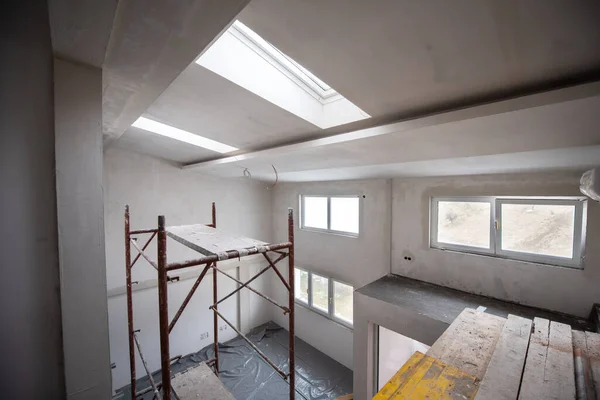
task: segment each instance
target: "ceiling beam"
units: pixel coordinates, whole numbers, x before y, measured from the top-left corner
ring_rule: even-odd
[[[361,129],[308,141],[224,157],[208,161],[186,164],[181,168],[198,170],[217,167],[223,165],[240,162],[260,157],[277,156],[302,150],[326,146],[339,143],[379,136],[466,120],[479,118],[521,110],[591,97],[600,96],[600,81],[534,94],[523,96],[505,100],[421,117],[378,126],[365,129]]]

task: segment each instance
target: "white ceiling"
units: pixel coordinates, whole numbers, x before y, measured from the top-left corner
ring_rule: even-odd
[[[335,136],[219,160],[187,165],[187,169],[228,177],[242,176],[243,170],[247,167],[255,178],[274,179],[271,165],[276,166],[282,180],[289,178],[311,180],[348,179],[349,171],[361,176],[360,167],[371,172],[394,173],[400,176],[413,176],[421,174],[445,175],[444,168],[449,165],[460,166],[460,174],[472,174],[485,169],[487,173],[517,170],[520,161],[524,169],[566,169],[570,158],[572,168],[582,168],[591,165],[600,165],[600,158],[597,150],[589,152],[584,146],[600,146],[600,83],[596,83],[464,109]],[[524,152],[534,152],[535,160],[524,157]],[[487,165],[476,165],[474,161],[491,162]]]
[[[512,170],[567,168],[599,164],[597,150],[589,151],[583,147],[600,145],[600,91],[597,86],[578,97],[560,95],[548,101],[525,106],[516,101],[501,112],[491,113],[477,111],[452,121],[429,123],[383,135],[324,146],[307,144],[291,152],[284,146],[391,122],[422,115],[600,77],[600,48],[595,41],[600,35],[600,3],[583,0],[543,2],[491,1],[387,1],[367,2],[356,0],[300,1],[291,0],[252,0],[239,16],[242,21],[371,115],[373,118],[339,127],[322,130],[194,63],[188,66],[144,113],[147,117],[241,149],[240,153],[253,154],[236,162],[200,164],[195,170],[221,176],[239,176],[248,167],[256,178],[273,179],[272,164],[276,166],[282,180],[352,179],[356,177],[402,174],[442,174],[453,164],[460,173],[505,172]],[[222,155],[130,127],[115,145],[185,164],[216,159]],[[435,160],[438,167],[418,163]],[[252,152],[261,149],[273,149],[266,152]]]
[[[49,0],[49,10],[54,54],[61,58],[103,68],[103,130],[107,146],[120,137],[130,126],[201,52],[205,50],[220,33],[227,29],[230,23],[247,4],[249,0],[181,0],[174,2],[150,2],[146,0],[133,0],[121,1],[113,0],[91,1],[69,0]]]

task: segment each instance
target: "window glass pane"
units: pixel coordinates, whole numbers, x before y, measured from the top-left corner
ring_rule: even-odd
[[[327,229],[327,197],[312,197],[304,196],[304,207],[303,211],[304,215],[304,226],[323,229]]]
[[[313,307],[325,312],[328,313],[328,301],[329,297],[328,288],[328,278],[317,275],[313,273],[312,276],[312,303]]]
[[[331,229],[333,230],[359,234],[359,197],[331,197]]]
[[[503,203],[501,211],[501,233],[502,249],[512,251],[569,258],[573,258],[573,249],[575,218],[575,205],[517,204],[507,204]]]
[[[438,242],[484,248],[490,249],[490,217],[491,207],[490,203],[483,202],[438,201],[438,223],[437,240]]]
[[[295,278],[294,283],[295,297],[301,301],[308,304],[308,272],[306,271],[300,270],[296,268],[295,271]]]
[[[353,287],[339,282],[333,281],[334,289],[334,316],[350,323],[354,322],[353,321]]]

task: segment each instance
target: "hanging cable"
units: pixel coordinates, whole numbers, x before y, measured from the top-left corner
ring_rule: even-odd
[[[275,181],[271,187],[272,190],[277,184],[278,182],[278,173],[275,167],[273,166],[275,165],[271,165],[275,173],[276,177]]]

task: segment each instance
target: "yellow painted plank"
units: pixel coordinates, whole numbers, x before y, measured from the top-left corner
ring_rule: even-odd
[[[416,352],[372,400],[429,399],[473,399],[477,391],[479,379],[453,366],[420,353]]]
[[[428,391],[436,386],[436,382],[444,370],[444,364],[436,360],[426,356],[426,359],[430,359],[431,363],[419,381],[415,380],[407,382],[406,385],[402,385],[396,394],[391,398],[398,399],[404,399],[423,398]],[[421,365],[425,366],[425,360]]]
[[[386,384],[372,400],[387,400],[398,390],[400,386],[411,374],[415,372],[416,366],[422,361],[425,356],[422,352],[415,352],[413,355],[403,366]]]
[[[404,399],[413,398],[411,394],[418,389],[418,386],[426,376],[435,359],[426,356],[416,367],[414,372],[403,382],[401,384],[396,392],[389,398],[394,399]]]

